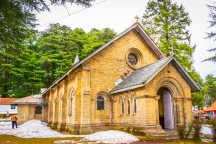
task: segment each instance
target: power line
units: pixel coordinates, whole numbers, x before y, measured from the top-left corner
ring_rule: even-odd
[[[68,15],[64,16],[49,22],[41,25],[36,28],[38,28],[49,24],[62,19],[77,13],[82,11],[88,8],[87,6],[86,8],[84,8],[80,10],[74,12],[70,14],[68,11]],[[91,6],[91,7],[101,3],[107,0],[103,0],[99,2],[94,4],[94,5]],[[67,12],[68,10],[66,6]]]

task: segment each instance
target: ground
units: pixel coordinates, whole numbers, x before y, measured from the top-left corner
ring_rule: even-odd
[[[112,130],[98,132],[88,135],[71,135],[68,133],[62,132],[60,133],[49,128],[46,123],[42,122],[38,120],[32,120],[20,125],[19,125],[17,129],[12,129],[11,127],[11,123],[10,121],[6,122],[0,122],[0,143],[7,143],[16,144],[20,143],[24,144],[28,143],[29,144],[33,143],[34,144],[50,144],[57,143],[55,144],[64,143],[71,143],[88,144],[101,143],[99,144],[109,143],[116,144],[114,143],[123,144],[163,144],[196,144],[191,141],[182,141],[171,139],[159,139],[154,137],[148,136],[136,137],[130,134],[124,132]],[[210,128],[206,125],[205,127],[204,125],[201,131],[202,135],[202,140],[207,142],[205,142],[199,143],[202,144],[209,144],[211,140],[212,142],[212,137]]]

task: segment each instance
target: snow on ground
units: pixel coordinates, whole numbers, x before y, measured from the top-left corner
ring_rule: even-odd
[[[138,141],[140,140],[136,137],[127,133],[118,131],[110,130],[108,131],[96,132],[96,133],[85,136],[85,139],[92,140],[94,140],[98,142],[99,144],[100,142],[107,143],[111,143],[109,142],[116,143],[128,143],[136,141]]]
[[[11,122],[0,122],[0,135],[3,134],[14,135],[18,137],[27,138],[41,138],[60,137],[82,137],[85,139],[90,140],[94,140],[98,142],[107,143],[128,143],[136,141],[139,141],[139,139],[134,136],[127,133],[122,132],[118,131],[111,130],[107,131],[103,131],[88,135],[64,135],[60,133],[49,128],[46,123],[42,122],[38,120],[31,120],[19,126],[17,127],[19,128],[12,129],[12,127]]]
[[[203,125],[201,129],[201,133],[204,134],[214,135],[212,133],[211,127],[210,129],[210,125],[205,125],[207,126]]]
[[[12,125],[11,122],[0,122],[0,134],[4,134],[13,135],[24,138],[40,138],[57,137],[79,137],[78,136],[74,135],[64,135],[60,133],[49,128],[46,123],[42,122],[38,120],[31,120],[23,124],[18,126],[18,128],[12,129]],[[79,135],[80,138],[82,135]]]

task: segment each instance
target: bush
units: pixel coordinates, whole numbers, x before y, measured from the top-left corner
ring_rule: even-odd
[[[193,139],[195,142],[201,142],[202,141],[200,135],[200,131],[202,127],[202,122],[198,119],[194,119],[192,123],[193,125],[194,130]]]
[[[185,129],[186,131],[185,125],[177,125],[177,129],[179,136],[179,137],[182,141],[185,137]]]
[[[179,136],[179,137],[181,140],[186,139],[187,139],[192,130],[193,127],[192,124],[187,124],[189,125],[177,125],[177,129]]]
[[[216,142],[216,119],[211,119],[210,121],[209,119],[209,124],[213,125],[212,126],[212,130],[213,138],[213,142]]]
[[[210,120],[210,116],[208,116],[204,117],[208,120]]]

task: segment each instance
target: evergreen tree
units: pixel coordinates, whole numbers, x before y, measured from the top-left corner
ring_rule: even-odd
[[[187,71],[191,71],[192,70],[192,66],[193,60],[192,61],[193,54],[195,47],[190,45],[191,37],[191,36],[188,29],[187,31],[187,27],[191,24],[191,21],[187,13],[182,5],[177,5],[177,3],[172,4],[171,0],[149,0],[146,7],[145,12],[142,19],[142,24],[145,30],[155,42],[163,53],[167,56],[174,55]]]
[[[207,5],[207,6],[210,10],[210,12],[209,17],[212,19],[209,21],[210,25],[209,27],[211,28],[216,26],[216,6]],[[210,52],[215,52],[215,55],[211,57],[204,60],[202,61],[211,61],[215,63],[216,61],[216,48],[213,48],[208,50]],[[207,37],[205,37],[210,39],[213,38],[215,42],[216,38],[216,31],[212,31],[207,33]]]
[[[216,77],[215,77],[211,74],[209,75],[207,75],[205,79],[204,86],[205,97],[207,98],[206,101],[207,99],[207,104],[211,105],[215,100],[216,102]]]

